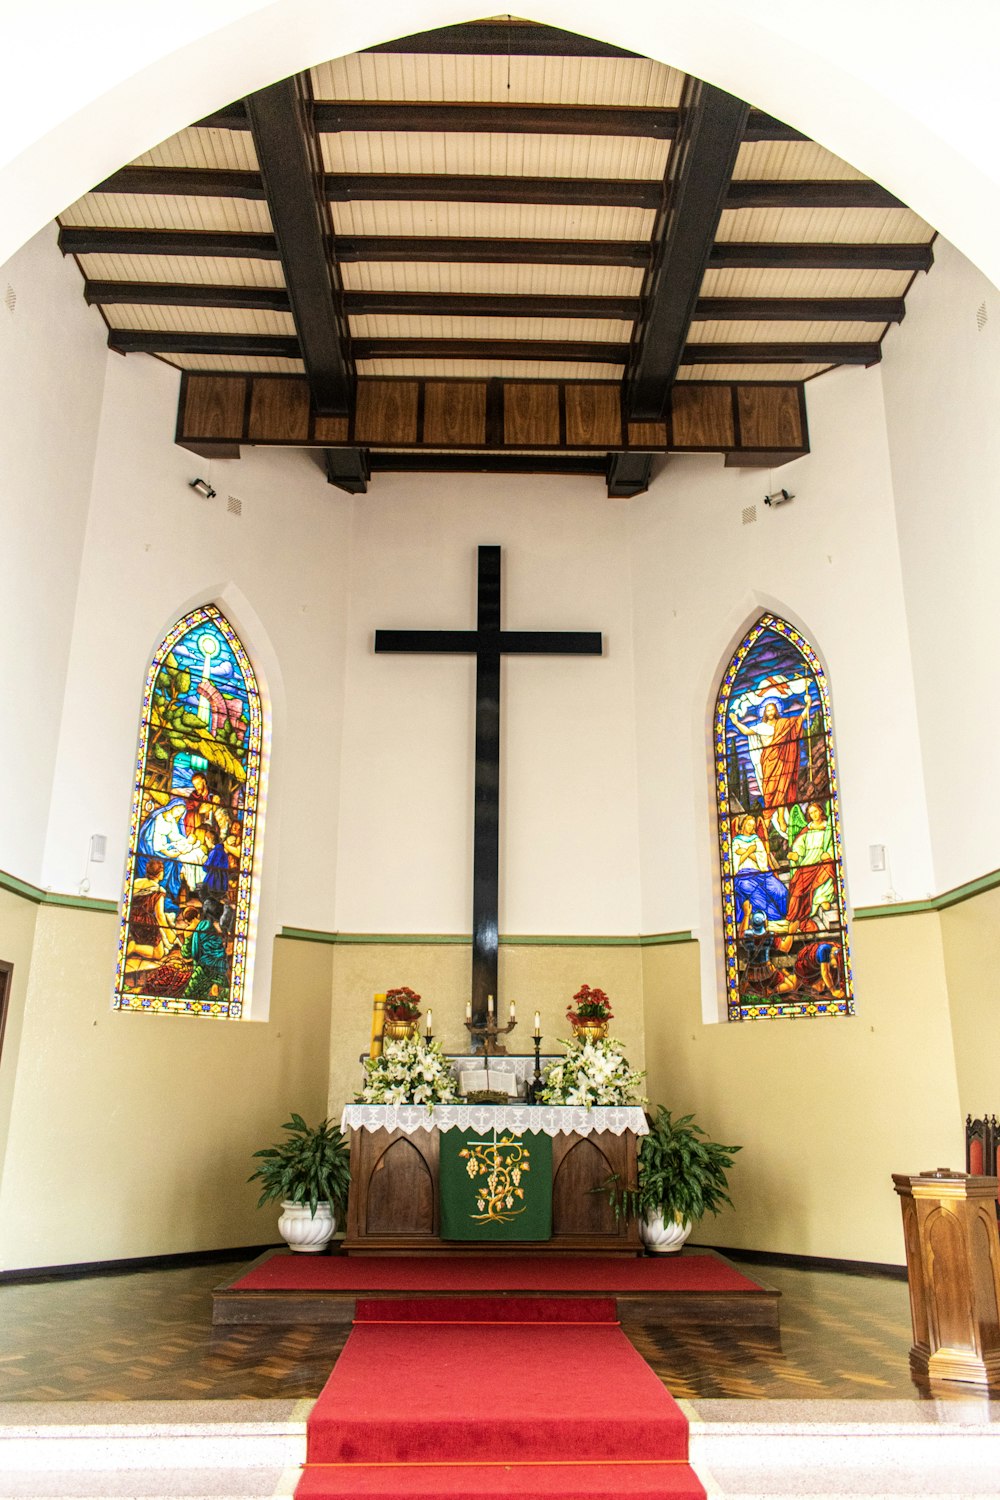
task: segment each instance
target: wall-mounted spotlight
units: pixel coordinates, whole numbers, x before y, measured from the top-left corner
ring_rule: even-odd
[[[769,507],[783,504],[796,498],[794,494],[783,488],[774,493],[764,495],[764,504]]]
[[[211,486],[209,482],[199,477],[189,482],[189,487],[206,499],[211,499],[216,497],[217,491]]]

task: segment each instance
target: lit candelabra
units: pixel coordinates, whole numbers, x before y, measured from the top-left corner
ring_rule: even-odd
[[[473,1022],[471,1002],[466,1003],[465,1027],[469,1030],[474,1052],[487,1056],[507,1055],[507,1049],[499,1039],[512,1031],[517,1025],[515,1003],[511,1000],[509,1012],[509,1020],[505,1026],[501,1026],[497,1019],[494,998],[491,994],[487,1002],[487,1016],[485,1024]]]

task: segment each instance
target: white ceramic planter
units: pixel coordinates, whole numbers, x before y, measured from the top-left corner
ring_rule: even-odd
[[[311,1215],[309,1205],[284,1201],[278,1224],[279,1231],[292,1251],[311,1253],[320,1252],[328,1246],[335,1232],[336,1220],[327,1201],[319,1200],[315,1216]]]
[[[679,1224],[671,1217],[665,1221],[662,1213],[651,1210],[639,1222],[639,1232],[648,1253],[659,1254],[670,1254],[679,1252],[692,1231],[692,1223],[689,1219]]]

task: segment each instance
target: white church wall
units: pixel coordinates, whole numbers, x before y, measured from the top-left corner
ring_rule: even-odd
[[[247,448],[243,460],[209,464],[173,444],[179,373],[152,358],[132,356],[109,365],[72,644],[45,867],[46,884],[75,893],[86,876],[91,896],[118,900],[125,859],[139,712],[148,660],[165,631],[188,607],[215,600],[233,621],[257,668],[272,711],[273,734],[263,832],[264,861],[253,1015],[265,1015],[272,936],[282,924],[324,928],[332,926],[342,698],[343,642],[347,616],[351,500],[331,487],[309,454]],[[105,863],[86,866],[90,836],[97,831],[108,838]],[[188,483],[205,474],[219,493],[214,500],[203,500]],[[243,505],[239,516],[228,508],[231,494]]]
[[[995,747],[1000,729],[1000,675],[997,668],[997,562],[1000,546],[1000,292],[945,240],[936,240],[933,270],[917,279],[908,296],[906,321],[886,338],[883,381],[909,628],[912,642],[917,699],[938,889],[943,892],[1000,868],[1000,809],[995,792]]]
[[[336,925],[343,931],[375,933],[468,933],[471,929],[475,666],[472,657],[373,654],[374,628],[473,629],[476,621],[476,548],[481,543],[502,547],[504,628],[525,630],[598,630],[604,632],[604,657],[506,657],[502,669],[500,928],[504,934],[636,934],[639,920],[628,510],[608,500],[599,478],[380,474],[355,512]]]
[[[672,457],[643,499],[633,503],[637,719],[642,851],[643,932],[689,930],[711,936],[714,929],[717,879],[711,727],[714,694],[724,665],[746,627],[767,607],[786,614],[805,631],[827,666],[832,694],[849,898],[858,907],[927,897],[934,885],[909,650],[879,373],[842,369],[807,386],[810,454],[773,472],[724,469],[719,458]],[[712,953],[704,946],[706,1015],[714,1014],[717,987]],[[875,873],[869,868],[868,845],[885,844],[891,853],[891,872]],[[796,497],[780,507],[765,507],[762,495],[780,486]]]
[[[43,856],[84,533],[89,502],[107,353],[104,324],[82,301],[78,268],[57,253],[55,227],[48,227],[0,269],[0,408],[4,413],[0,460],[0,552],[6,561],[0,601],[0,688],[8,728],[0,740],[0,869],[37,885],[43,878]]]

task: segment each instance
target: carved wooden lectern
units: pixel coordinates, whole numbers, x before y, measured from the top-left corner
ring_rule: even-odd
[[[910,1351],[910,1365],[914,1375],[936,1382],[959,1382],[1000,1390],[1000,1247],[996,1216],[997,1178],[964,1174],[944,1168],[914,1176],[892,1175],[901,1202],[914,1341]]]

